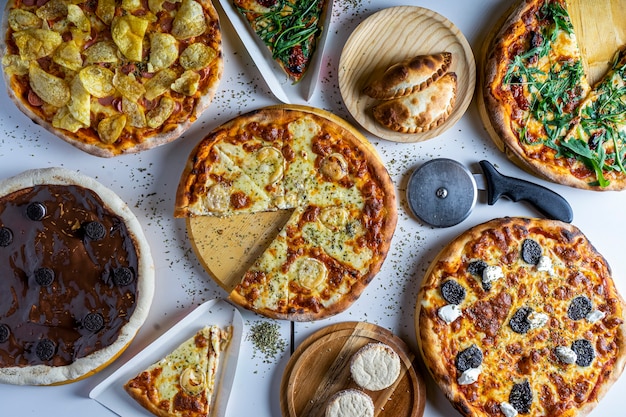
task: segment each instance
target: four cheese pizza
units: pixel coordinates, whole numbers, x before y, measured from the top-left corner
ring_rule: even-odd
[[[154,291],[154,268],[149,247],[138,221],[124,202],[110,190],[94,180],[76,172],[57,167],[28,171],[0,182],[0,336],[0,383],[46,385],[70,382],[91,375],[104,367],[118,356],[132,340],[147,316]]]
[[[111,0],[81,1],[51,0],[47,1],[9,0],[6,6],[1,27],[5,36],[2,55],[5,80],[9,95],[20,109],[34,121],[80,149],[95,155],[107,157],[149,149],[176,139],[189,127],[210,104],[222,74],[223,64],[220,27],[217,13],[210,0],[150,1],[119,1]]]
[[[496,34],[486,59],[483,96],[489,119],[498,137],[496,141],[513,159],[537,174],[555,182],[584,189],[603,190],[620,190],[626,188],[626,88],[626,63],[622,52],[618,54],[608,74],[595,86],[590,86],[584,72],[583,61],[565,0],[523,0],[513,11]]]
[[[184,342],[158,362],[151,365],[126,383],[124,387],[127,393],[141,405],[154,414],[161,417],[206,417],[213,415],[214,395],[218,382],[217,377],[223,352],[227,348],[232,333],[230,328],[222,329],[218,326],[212,325],[199,330],[196,334]]]
[[[381,267],[388,251],[397,220],[395,190],[387,172],[372,146],[346,123],[329,114],[308,108],[285,108],[280,106],[262,109],[238,117],[213,131],[199,143],[190,155],[179,184],[176,201],[175,215],[179,217],[196,216],[232,216],[242,213],[250,214],[276,210],[293,210],[290,218],[267,248],[251,266],[230,296],[237,303],[267,316],[293,320],[319,319],[344,310],[357,298]]]
[[[626,361],[626,325],[624,321],[624,301],[616,290],[608,263],[576,227],[559,221],[521,218],[500,218],[472,227],[450,242],[434,259],[421,284],[416,309],[416,330],[422,356],[434,379],[455,407],[465,416],[574,416],[587,414],[620,376]]]

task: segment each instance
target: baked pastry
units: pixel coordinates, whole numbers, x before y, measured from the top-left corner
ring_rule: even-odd
[[[4,38],[2,49],[3,72],[8,94],[18,108],[36,123],[83,151],[99,156],[108,157],[150,149],[178,138],[208,107],[217,89],[223,70],[221,34],[218,15],[210,0],[154,1],[122,1],[108,0],[71,2],[60,0],[41,2],[10,0],[6,4],[1,27]]]
[[[28,171],[0,182],[0,293],[9,298],[0,307],[0,383],[43,385],[66,383],[88,376],[103,368],[124,351],[146,319],[154,291],[154,267],[148,244],[138,221],[124,202],[110,190],[86,175],[60,168],[48,168]]]
[[[380,102],[372,107],[371,111],[375,120],[384,126],[392,130],[404,133],[416,133],[428,131],[442,124],[452,112],[456,98],[457,82],[457,77],[455,73],[447,73],[434,82],[414,93],[397,98]]]
[[[383,343],[369,343],[358,350],[351,359],[350,364],[350,371],[353,381],[362,388],[372,391],[378,391],[389,387],[398,379],[401,369],[401,362],[399,357],[395,350]]]
[[[270,107],[239,116],[207,135],[190,154],[179,183],[175,211],[175,216],[233,216],[240,213],[253,214],[275,210],[293,210],[290,217],[276,236],[244,274],[240,282],[230,294],[231,299],[242,306],[269,317],[302,321],[323,318],[344,310],[355,301],[380,268],[387,254],[397,220],[397,212],[394,185],[373,147],[348,124],[324,112],[303,107],[294,108]]]
[[[616,288],[609,265],[578,228],[570,224],[547,219],[499,218],[473,227],[452,240],[433,260],[421,284],[416,307],[416,330],[419,346],[426,365],[436,382],[457,410],[464,416],[530,416],[570,417],[587,415],[622,373],[626,360],[626,325],[624,319],[624,302]]]
[[[223,354],[228,345],[232,333],[230,328],[222,329],[218,326],[213,325],[204,327],[159,361],[153,364],[130,380],[124,386],[125,391],[141,405],[154,414],[161,417],[207,417],[212,414],[214,402],[214,393],[218,387],[216,379]]]
[[[379,77],[370,82],[362,91],[367,95],[376,99],[385,100],[403,96],[422,90],[437,80],[447,72],[452,62],[452,55],[449,51],[436,54],[421,55],[401,61],[392,65]]]
[[[329,400],[325,410],[325,417],[351,417],[355,416],[364,417],[373,417],[375,409],[373,401],[366,393],[356,389],[345,389],[334,394]]]

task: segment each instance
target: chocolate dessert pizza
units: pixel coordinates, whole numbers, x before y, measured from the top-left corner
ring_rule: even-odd
[[[115,359],[129,344],[147,316],[154,292],[154,268],[149,248],[139,223],[128,207],[115,193],[87,176],[61,168],[48,168],[28,171],[0,182],[0,311],[0,383],[46,385],[70,382],[93,374]]]
[[[615,285],[608,263],[579,229],[570,224],[554,220],[519,218],[500,218],[472,227],[451,241],[433,260],[421,284],[416,309],[416,331],[422,356],[435,381],[458,411],[465,416],[515,416],[574,417],[588,414],[622,373],[626,360],[626,325],[624,319],[624,302]]]
[[[63,0],[34,1],[30,0],[11,0],[6,3],[1,27],[4,38],[2,49],[2,63],[7,92],[18,108],[35,122],[71,144],[91,154],[108,157],[150,149],[178,138],[209,106],[217,89],[223,70],[221,31],[217,12],[210,0],[154,1],[123,1],[107,0],[70,2]]]

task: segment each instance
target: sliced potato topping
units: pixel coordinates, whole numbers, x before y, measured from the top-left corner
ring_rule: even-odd
[[[91,65],[84,68],[78,73],[83,86],[92,96],[99,98],[103,98],[111,95],[115,93],[115,89],[113,82],[114,73],[109,69],[95,65]]]
[[[63,107],[57,111],[52,120],[53,127],[66,130],[74,133],[85,126],[74,118],[69,111],[67,107]]]
[[[152,128],[156,128],[161,126],[171,115],[174,112],[176,105],[175,101],[171,97],[163,96],[160,100],[158,105],[154,108],[149,111],[146,115],[147,123],[148,127]]]
[[[68,11],[67,4],[64,0],[50,0],[42,6],[37,9],[35,13],[39,17],[44,20],[54,20],[63,18],[67,15]]]
[[[57,107],[63,107],[69,102],[70,96],[70,89],[65,80],[50,74],[43,70],[35,61],[31,61],[29,68],[29,79],[31,88],[44,102]]]
[[[150,38],[150,56],[149,63],[152,67],[152,70],[158,70],[170,67],[177,59],[179,53],[177,40],[171,34],[165,33],[153,33]]]
[[[130,15],[118,16],[113,19],[111,26],[111,32],[113,40],[125,57],[133,61],[142,61],[143,55],[143,39],[149,23],[149,21],[129,14]]]
[[[24,60],[18,55],[8,55],[8,54],[3,57],[2,62],[4,69],[8,76],[15,75],[24,75],[28,74],[29,70],[29,62]]]
[[[115,15],[115,7],[116,5],[115,0],[98,0],[98,1],[95,13],[100,19],[108,25],[110,25]]]
[[[200,80],[200,76],[196,71],[186,70],[171,86],[172,90],[184,95],[189,96],[193,96],[197,92]]]
[[[125,97],[133,101],[138,101],[142,97],[145,92],[145,88],[140,82],[135,79],[134,75],[131,74],[127,75],[118,70],[117,70],[114,75],[112,82],[114,87]]]
[[[53,55],[53,61],[58,64],[73,71],[77,71],[81,69],[83,65],[83,62],[80,50],[74,41],[69,41],[61,44],[55,51]]]
[[[114,143],[120,136],[126,124],[126,115],[122,114],[118,114],[113,116],[107,117],[103,119],[98,123],[97,130],[101,141],[107,144]]]
[[[212,48],[202,43],[193,43],[186,48],[180,55],[179,62],[184,69],[189,70],[193,70],[197,71],[207,67],[214,60],[218,53]]]
[[[61,35],[57,32],[45,29],[28,29],[13,33],[14,40],[19,50],[20,55],[23,60],[29,61],[36,60],[43,57],[48,56],[53,53],[56,48],[63,42]]]
[[[141,7],[141,0],[122,0],[122,4],[121,5],[122,9],[129,11],[133,11],[136,10]]]
[[[68,110],[75,119],[87,126],[91,123],[90,119],[91,105],[91,96],[88,91],[84,88],[79,76],[75,76],[70,83],[70,89],[71,97],[68,106]]]
[[[146,118],[142,107],[136,102],[130,100],[125,97],[122,97],[122,109],[123,113],[127,115],[127,124],[133,127],[138,128],[142,128],[146,127]]]
[[[84,13],[82,9],[77,5],[73,4],[69,4],[67,7],[67,17],[68,21],[74,24],[77,28],[83,32],[90,33],[91,31],[91,24],[89,19]]]
[[[149,100],[153,100],[169,90],[171,84],[176,80],[177,76],[175,71],[171,69],[163,69],[155,74],[152,78],[147,81],[144,85],[146,91],[144,97]]]
[[[107,41],[101,41],[95,43],[87,48],[83,53],[85,56],[85,64],[104,63],[116,63],[119,61],[118,52],[117,46],[113,42]]]
[[[18,31],[29,29],[41,28],[42,24],[42,20],[37,16],[33,13],[25,10],[19,9],[10,9],[8,17],[8,22],[11,29],[17,32]]]
[[[204,13],[204,10],[200,4],[193,0],[183,0],[181,5],[175,17],[174,18],[171,32],[174,37],[182,40],[191,38],[202,34],[207,30],[207,25]]]

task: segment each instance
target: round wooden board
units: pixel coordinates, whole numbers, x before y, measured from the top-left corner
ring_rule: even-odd
[[[592,86],[603,78],[609,69],[616,52],[626,44],[626,4],[626,0],[568,0],[568,9],[574,28],[588,81]],[[512,162],[534,175],[541,176],[528,164],[506,146],[495,130],[490,120],[483,93],[485,71],[484,67],[490,48],[495,36],[500,30],[505,21],[522,0],[518,0],[500,18],[489,32],[484,36],[478,56],[478,67],[479,72],[478,83],[477,105],[480,117],[486,130],[493,141],[497,146]]]
[[[418,142],[436,137],[454,125],[464,114],[472,100],[476,81],[476,67],[473,52],[467,40],[457,27],[444,17],[428,9],[412,6],[399,6],[385,9],[372,15],[357,26],[346,42],[340,58],[338,74],[339,86],[345,105],[353,117],[369,132],[381,138],[398,142]],[[457,74],[457,94],[453,111],[443,124],[426,132],[410,134],[393,131],[378,124],[371,114],[370,108],[379,101],[362,94],[363,87],[380,75],[390,66],[407,58],[445,51],[452,52],[453,62],[449,71]]]
[[[201,216],[187,218],[186,223],[188,235],[195,253],[203,267],[219,285],[229,293],[239,284],[244,274],[278,234],[283,225],[287,222],[293,210],[280,210],[280,211],[243,214],[230,217]],[[326,118],[347,129],[357,138],[375,155],[380,159],[374,146],[353,126],[341,118],[324,110],[302,105],[276,105],[268,108],[281,108],[301,110]]]
[[[423,415],[426,398],[426,393],[423,380],[416,372],[413,366],[414,355],[403,341],[388,330],[372,324],[363,322],[345,322],[328,326],[311,335],[300,344],[290,359],[282,376],[280,394],[281,409],[283,417],[323,417],[326,403],[332,395],[341,390],[349,388],[359,389],[371,396],[375,406],[375,416],[386,417],[419,417]],[[355,352],[365,345],[373,342],[382,342],[393,348],[398,354],[402,363],[401,374],[392,386],[380,391],[371,391],[359,388],[350,376],[350,361]]]

